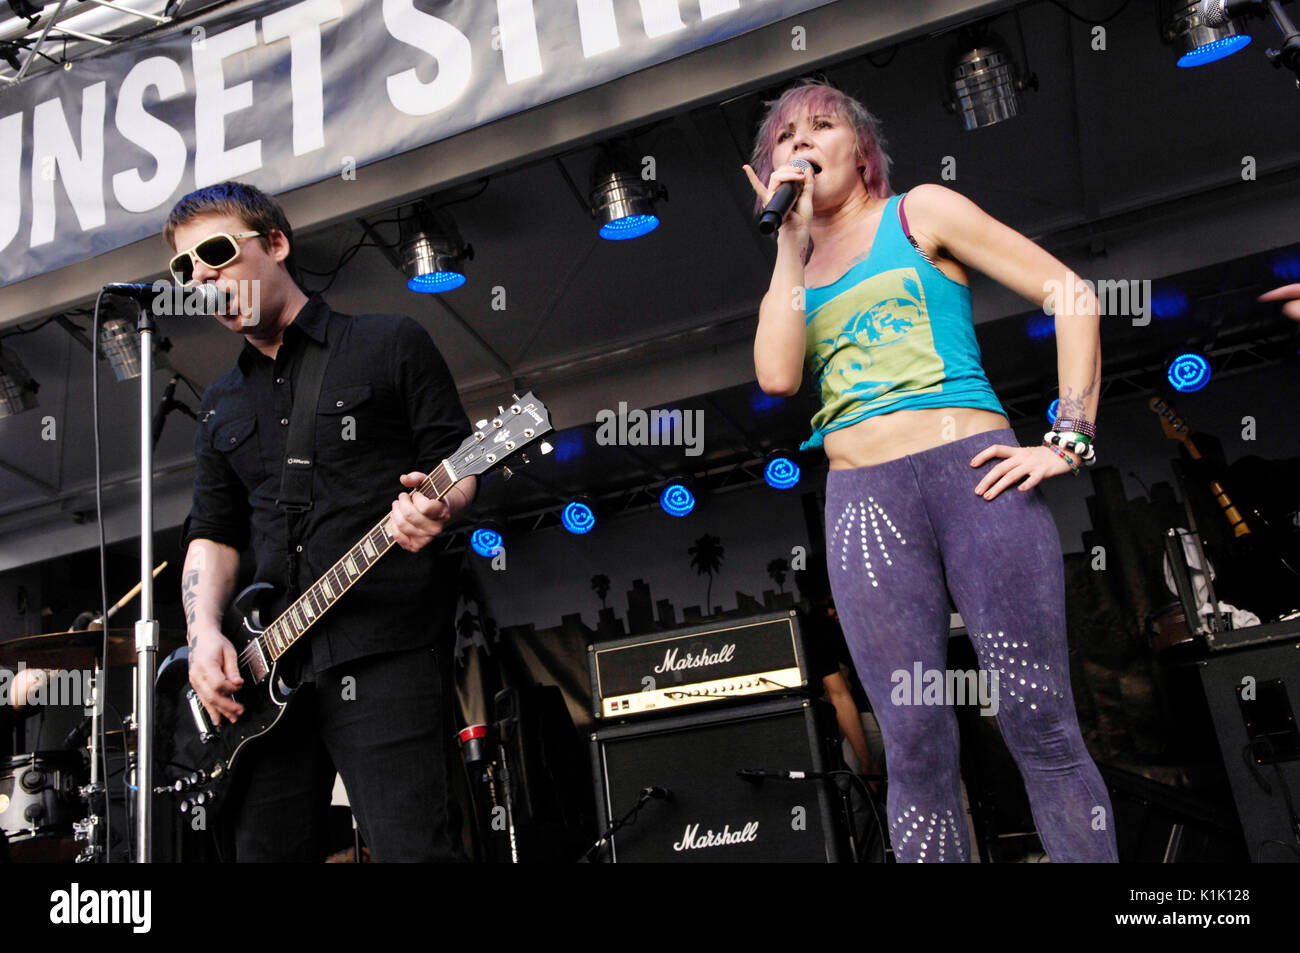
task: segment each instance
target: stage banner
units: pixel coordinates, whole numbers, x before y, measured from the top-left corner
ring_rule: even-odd
[[[335,176],[349,177],[362,166],[660,63],[825,4],[832,0],[494,0],[275,0],[247,4],[128,43],[0,90],[0,286],[89,258],[158,232],[173,202],[191,190],[228,179],[242,179],[275,194]]]

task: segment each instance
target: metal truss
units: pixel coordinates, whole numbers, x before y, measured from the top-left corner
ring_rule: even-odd
[[[78,58],[110,47],[115,43],[133,38],[151,30],[174,23],[179,19],[183,0],[80,0],[76,4],[65,0],[49,3],[38,0],[21,0],[7,4],[10,15],[0,17],[0,59],[9,69],[0,66],[0,83],[16,85],[41,66],[52,68],[63,66]],[[206,9],[217,4],[208,3],[195,6]]]

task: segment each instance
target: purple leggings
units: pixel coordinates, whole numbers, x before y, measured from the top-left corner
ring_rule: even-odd
[[[1069,681],[1062,558],[1054,521],[1037,488],[1023,493],[1013,486],[989,502],[973,492],[977,483],[1001,458],[972,469],[970,459],[992,443],[1019,445],[1013,430],[990,431],[874,466],[828,472],[826,496],[827,563],[836,606],[855,664],[882,731],[888,765],[888,816],[891,842],[898,862],[963,862],[969,859],[965,819],[961,810],[957,719],[951,704],[943,704],[937,685],[956,683],[946,670],[949,616],[944,577],[986,674],[986,697],[996,699],[998,727],[1022,774],[1039,836],[1052,862],[1117,861],[1113,814],[1106,788],[1082,741]]]

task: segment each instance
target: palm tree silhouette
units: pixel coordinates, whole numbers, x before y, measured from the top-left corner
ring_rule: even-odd
[[[778,584],[782,593],[784,592],[784,583],[789,566],[788,560],[781,558],[777,558],[769,562],[766,567],[766,571],[771,579]]]
[[[695,541],[688,549],[688,553],[691,557],[690,565],[696,569],[698,574],[707,574],[709,578],[706,594],[705,615],[712,614],[711,601],[711,590],[714,574],[719,571],[725,551],[719,538],[706,533]]]
[[[600,599],[602,604],[602,609],[606,607],[606,597],[610,587],[610,579],[605,574],[595,574],[590,581],[590,586]]]

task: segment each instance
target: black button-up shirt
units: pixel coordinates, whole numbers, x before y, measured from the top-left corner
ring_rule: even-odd
[[[398,476],[411,471],[428,472],[449,455],[472,433],[450,373],[427,332],[411,318],[394,315],[345,315],[332,311],[320,297],[312,297],[289,325],[274,361],[246,342],[236,364],[205,391],[194,447],[197,466],[192,507],[184,533],[185,546],[201,537],[242,550],[252,547],[258,581],[286,587],[290,547],[296,552],[298,591],[304,590],[388,513],[402,488]],[[455,573],[440,573],[428,548],[414,555],[395,545],[306,634],[316,671],[367,655],[431,645],[437,633],[433,621],[451,617],[456,596]],[[324,344],[331,323],[333,341],[317,407],[312,509],[289,517],[278,505],[297,368],[308,337]]]

